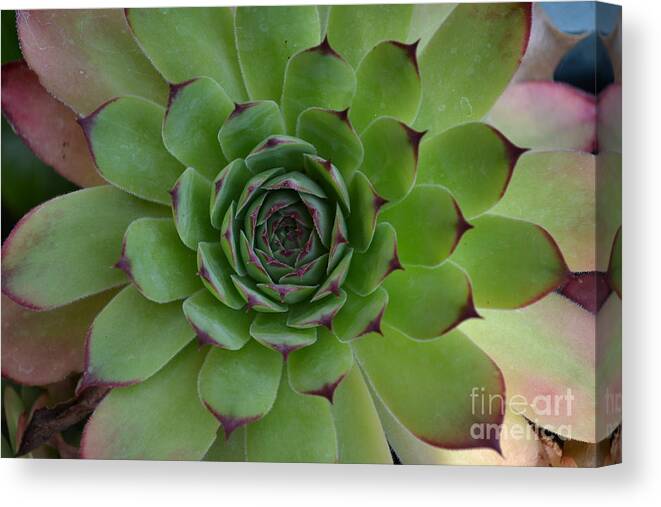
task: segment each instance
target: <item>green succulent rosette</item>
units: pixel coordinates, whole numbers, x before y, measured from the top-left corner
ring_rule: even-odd
[[[581,394],[591,388],[577,359],[577,373],[569,380],[543,364],[543,353],[520,354],[532,324],[547,332],[556,314],[572,310],[583,294],[578,273],[609,270],[589,257],[590,242],[578,243],[575,227],[533,200],[564,198],[568,205],[587,209],[589,177],[575,171],[593,155],[555,152],[527,154],[493,126],[482,122],[517,70],[530,36],[530,4],[444,5],[251,7],[200,9],[128,9],[124,11],[29,11],[17,15],[23,54],[42,86],[75,112],[84,133],[73,144],[88,148],[104,184],[57,197],[26,214],[3,245],[3,321],[25,322],[40,350],[56,336],[67,345],[47,370],[47,358],[26,358],[17,343],[28,331],[14,325],[7,339],[14,363],[2,372],[12,377],[24,362],[40,362],[38,380],[23,378],[24,383],[49,383],[82,369],[78,391],[111,388],[86,423],[81,445],[82,458],[113,458],[341,462],[392,462],[384,427],[399,455],[418,445],[427,449],[501,449],[498,430],[476,435],[475,426],[502,427],[506,409],[476,410],[472,394],[505,401],[507,385],[533,394],[540,386],[508,375],[522,357],[552,385],[579,384]],[[554,162],[563,167],[575,189],[557,185],[540,197],[537,188]],[[595,441],[587,423],[576,420],[578,438]]]

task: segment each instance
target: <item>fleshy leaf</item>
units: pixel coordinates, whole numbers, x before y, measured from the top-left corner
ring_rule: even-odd
[[[245,234],[242,230],[240,233],[240,242],[239,247],[244,266],[249,276],[258,282],[265,283],[271,283],[272,281],[262,262],[255,252]]]
[[[139,48],[132,36],[123,13],[120,9],[109,10],[105,9],[81,10],[41,10],[21,11],[17,13],[17,26],[22,52],[30,68],[36,72],[45,88],[57,98],[82,115],[89,114],[102,103],[116,96],[137,95],[161,104],[165,105],[168,93],[166,84]]]
[[[342,259],[348,247],[348,230],[346,225],[346,221],[339,204],[336,204],[336,213],[330,238],[329,255],[327,270],[328,273],[337,266],[338,262]]]
[[[2,405],[7,426],[7,434],[12,448],[17,451],[19,446],[20,432],[20,420],[25,411],[25,407],[21,398],[14,388],[8,385],[9,386],[4,387]]]
[[[104,181],[97,172],[83,132],[77,122],[77,118],[74,112],[51,96],[41,85],[36,74],[30,70],[24,61],[6,63],[2,68],[2,112],[17,133],[36,155],[46,164],[54,168],[58,173],[79,186],[86,187],[103,184]]]
[[[253,280],[247,277],[241,277],[234,275],[230,276],[237,290],[246,303],[249,309],[262,313],[279,313],[287,311],[287,306],[283,305],[271,300],[267,297],[258,289]]]
[[[233,271],[228,262],[226,257],[219,244],[215,243],[202,243],[198,244],[198,253],[197,257],[198,273],[203,283],[209,292],[225,305],[235,310],[241,309],[246,304],[238,293],[230,277]]]
[[[613,245],[607,275],[608,273],[608,282],[612,289],[617,293],[620,298],[622,297],[622,229],[620,228],[617,233]]]
[[[263,185],[271,178],[283,172],[283,168],[274,168],[259,173],[251,178],[246,184],[238,200],[236,211],[236,216],[238,216],[249,203],[261,192],[263,192]]]
[[[218,134],[218,138],[224,155],[229,160],[246,157],[259,143],[270,136],[285,134],[284,120],[277,104],[272,101],[257,101],[237,104],[232,112],[225,121]]]
[[[287,326],[303,329],[312,328],[323,325],[329,329],[332,329],[333,320],[346,301],[347,297],[346,292],[340,289],[339,296],[332,295],[313,303],[304,303],[291,308],[288,315],[287,322]]]
[[[311,302],[320,300],[331,294],[339,296],[340,292],[340,288],[343,284],[346,278],[350,268],[353,253],[353,249],[349,249],[328,276],[321,284],[315,295],[311,298]]]
[[[411,19],[407,41],[410,42],[420,41],[418,45],[418,52],[422,51],[436,32],[438,28],[445,20],[456,6],[456,3],[430,3],[426,4],[414,4]]]
[[[550,81],[532,81],[511,84],[500,97],[490,112],[487,121],[501,131],[516,144],[527,148],[580,150],[590,152],[596,145],[596,125],[597,111],[594,97],[578,89],[563,83]]]
[[[326,192],[341,203],[345,211],[350,212],[350,204],[348,190],[341,174],[335,166],[330,161],[314,155],[304,155],[305,165],[305,170],[312,178],[320,183],[325,188]]]
[[[125,386],[142,382],[153,375],[172,359],[184,346],[194,338],[194,332],[187,323],[179,303],[158,304],[146,299],[132,286],[127,286],[111,300],[95,319],[90,329],[86,344],[85,370],[79,389],[96,385],[105,386]]]
[[[612,83],[601,92],[598,97],[597,113],[598,115],[598,142],[600,151],[607,151],[622,152],[622,85],[619,83]]]
[[[170,153],[185,165],[192,167],[209,179],[215,177],[220,169],[226,165],[218,140],[218,133],[225,120],[233,110],[234,105],[223,89],[211,78],[202,77],[171,86],[169,102],[162,129],[163,142]]]
[[[275,401],[282,370],[282,359],[279,354],[266,348],[254,341],[250,341],[239,351],[230,351],[214,348],[209,351],[199,374],[199,393],[204,404],[223,426],[226,438],[236,429],[259,419],[269,412]]]
[[[467,321],[461,329],[502,368],[507,385],[508,395],[512,409],[548,429],[565,437],[585,441],[595,442],[595,350],[603,345],[595,343],[595,338],[604,336],[597,333],[595,316],[558,294],[551,294],[535,304],[515,312],[483,309],[484,320]]]
[[[353,365],[353,353],[349,346],[339,341],[333,333],[320,327],[318,339],[314,344],[292,352],[287,361],[289,380],[293,389],[302,394],[322,396],[332,403],[335,391],[349,371]]]
[[[234,272],[244,276],[245,273],[245,269],[239,257],[238,239],[235,221],[235,203],[232,202],[226,212],[221,225],[221,232],[220,245],[226,257]]]
[[[314,146],[307,142],[297,138],[283,135],[273,135],[266,139],[256,147],[253,150],[246,158],[245,162],[248,167],[253,173],[257,174],[264,171],[280,167],[290,170],[299,170],[303,165],[303,154],[316,154],[316,150]]]
[[[338,111],[312,107],[302,112],[298,118],[296,128],[296,135],[314,145],[319,155],[326,160],[331,161],[334,166],[338,168],[346,184],[362,161],[363,157],[363,149],[361,141],[348,118],[348,110]]]
[[[386,279],[383,285],[389,296],[389,303],[384,316],[384,321],[409,337],[421,340],[433,339],[446,333],[467,319],[479,317],[474,306],[470,283],[465,273],[454,264],[447,262],[435,267],[407,266],[405,270],[395,272]]]
[[[337,440],[330,405],[327,401],[315,396],[301,395],[291,389],[285,372],[281,380],[275,404],[266,416],[247,428],[247,460],[261,462],[317,462],[330,463],[337,461]]]
[[[522,307],[531,304],[559,286],[566,278],[568,271],[563,257],[552,237],[542,227],[526,222],[493,215],[483,215],[473,221],[474,228],[464,236],[452,258],[458,264],[467,271],[472,283],[477,307],[509,309]]]
[[[180,177],[171,191],[172,205],[176,229],[182,242],[191,249],[196,250],[199,243],[203,241],[210,241],[216,238],[217,233],[211,224],[207,204],[210,200],[211,192],[211,183],[194,169],[190,166]]]
[[[218,430],[217,436],[214,442],[205,455],[204,461],[223,462],[243,462],[246,458],[246,451],[245,447],[246,431],[245,427],[238,428],[226,437],[222,425]]]
[[[526,3],[506,4],[462,4],[457,6],[438,29],[425,48],[420,59],[420,69],[423,89],[420,110],[414,126],[419,129],[429,129],[432,134],[440,132],[456,124],[481,119],[491,108],[513,76],[526,49],[531,25],[531,5]]]
[[[132,97],[123,97],[106,103],[89,116],[80,120],[91,148],[95,162],[102,176],[116,186],[139,197],[162,204],[169,204],[170,200],[168,193],[184,168],[164,147],[161,134],[164,110],[160,107],[143,99]]]
[[[354,364],[350,371],[338,387],[333,398],[332,410],[338,442],[340,463],[369,463],[392,464],[392,459],[379,417],[374,406],[374,402],[364,381],[358,365]]]
[[[200,76],[208,76],[221,85],[234,102],[245,100],[246,93],[240,71],[234,38],[233,12],[229,7],[213,8],[186,8],[181,7],[173,9],[126,9],[126,16],[132,31],[142,49],[154,65],[169,82],[177,83]]]
[[[622,154],[614,152],[601,152],[597,155],[596,162],[597,173],[596,182],[596,225],[597,229],[596,236],[596,270],[601,271],[607,271],[610,260],[613,242],[618,230],[622,224]]]
[[[328,258],[328,254],[323,254],[309,262],[301,265],[280,278],[279,283],[292,284],[299,284],[308,285],[315,284],[320,281],[326,272]]]
[[[308,329],[299,329],[288,326],[286,314],[271,314],[261,313],[256,315],[250,328],[250,335],[265,346],[277,351],[281,353],[285,359],[294,351],[312,344],[317,340],[317,329],[313,327]]]
[[[87,298],[57,309],[45,312],[33,312],[18,305],[2,294],[2,377],[24,385],[39,385],[52,384],[63,380],[71,374],[81,372],[84,366],[84,342],[87,331],[95,316],[111,298],[114,292],[109,291]]]
[[[325,247],[329,247],[331,241],[331,237],[333,224],[333,217],[329,203],[325,200],[309,194],[301,194],[301,198],[311,217],[314,225],[315,230],[321,242]]]
[[[425,132],[416,132],[404,124],[392,118],[384,117],[373,121],[362,134],[361,138],[365,151],[365,156],[360,170],[367,176],[379,195],[389,201],[396,201],[406,196],[415,182],[418,157],[418,146]]]
[[[300,193],[309,194],[321,198],[326,198],[327,196],[323,189],[313,180],[298,171],[293,171],[281,175],[275,176],[262,186],[267,190],[292,190]]]
[[[383,324],[384,337],[371,335],[351,343],[358,361],[379,398],[393,415],[412,433],[419,439],[431,445],[448,448],[467,448],[486,447],[499,450],[498,433],[493,431],[494,425],[499,425],[503,421],[505,386],[501,372],[493,361],[464,335],[456,330],[438,340],[423,342],[413,341],[387,324]],[[489,401],[490,406],[483,412],[470,395],[476,393]],[[475,436],[474,430],[476,424],[478,429],[491,429]]]
[[[286,304],[294,304],[299,303],[309,298],[314,293],[317,288],[316,286],[311,286],[275,283],[265,284],[258,284],[256,285],[266,294],[272,298]]]
[[[416,184],[432,183],[442,185],[450,191],[467,217],[472,217],[482,213],[494,205],[505,192],[516,163],[523,151],[512,144],[494,128],[481,123],[468,123],[450,129],[426,140],[421,145]]]
[[[213,185],[211,201],[211,223],[215,228],[220,229],[225,215],[232,202],[238,200],[243,190],[247,183],[253,175],[247,167],[242,159],[236,159],[226,166],[213,181]]]
[[[127,229],[122,246],[122,255],[116,266],[126,272],[143,295],[154,302],[163,303],[185,298],[200,288],[199,279],[196,275],[196,254],[181,243],[172,219],[141,218],[131,223]]]
[[[382,116],[393,117],[405,123],[411,123],[415,118],[419,107],[421,95],[421,84],[416,55],[417,41],[410,45],[390,40],[381,43],[370,50],[360,64],[356,74],[357,83],[356,94],[352,103],[350,118],[357,130],[361,132],[373,121]]]
[[[428,266],[435,266],[448,257],[459,243],[463,235],[472,226],[465,221],[457,204],[449,192],[443,186],[426,184],[416,186],[404,200],[384,210],[379,218],[379,222],[389,222],[397,232],[397,243],[399,256],[405,266],[409,264]]]
[[[319,17],[315,6],[261,6],[259,7],[236,7],[235,24],[236,41],[242,72],[248,93],[251,99],[267,99],[279,101],[281,97],[283,79],[287,62],[295,53],[319,43],[320,37]]]
[[[347,291],[347,300],[333,322],[333,329],[338,339],[343,342],[348,342],[371,333],[376,333],[381,334],[381,322],[389,300],[389,296],[385,289],[380,287],[368,295],[364,297],[354,293],[350,290]]]
[[[201,460],[215,439],[218,423],[200,402],[197,392],[197,374],[204,360],[206,350],[198,350],[196,345],[190,344],[154,376],[142,383],[134,386],[112,390],[98,406],[85,427],[81,444],[81,457],[97,459],[193,460]]]
[[[127,278],[119,271],[112,267],[120,255],[122,237],[130,222],[141,216],[169,216],[169,210],[134,198],[110,186],[102,186],[83,190],[55,198],[34,209],[17,224],[2,246],[2,291],[12,299],[25,307],[37,310],[44,310],[62,306],[85,297],[125,283]]]
[[[249,328],[252,318],[248,313],[230,308],[224,304],[220,304],[207,290],[202,289],[185,300],[182,308],[186,318],[195,331],[199,343],[208,344],[230,350],[237,350],[243,347],[250,338]]]
[[[378,215],[382,206],[388,202],[377,194],[369,180],[362,172],[356,172],[349,187],[352,206],[352,213],[349,219],[350,242],[357,252],[365,252],[371,244],[375,229]]]
[[[296,131],[296,123],[299,116],[303,111],[311,107],[316,107],[337,110],[343,110],[349,107],[355,91],[356,81],[354,72],[350,65],[331,48],[326,38],[320,45],[300,52],[290,58],[287,64],[283,87],[281,106],[285,120],[287,131],[292,133]]]
[[[359,295],[366,296],[378,288],[386,277],[395,270],[403,269],[398,257],[397,244],[397,235],[393,226],[388,223],[379,223],[376,228],[373,239],[368,250],[362,253],[354,253],[352,264],[346,283],[348,287]]]
[[[596,198],[595,185],[599,168],[593,155],[579,152],[559,151],[561,152],[534,152],[526,154],[520,159],[504,197],[500,200],[492,210],[494,214],[522,220],[528,220],[546,229],[557,243],[566,260],[571,271],[584,272],[596,270],[595,246],[596,238]]]
[[[332,6],[328,21],[328,39],[334,47],[355,69],[367,53],[378,43],[385,40],[402,40],[406,38],[413,7],[412,5],[339,5]]]

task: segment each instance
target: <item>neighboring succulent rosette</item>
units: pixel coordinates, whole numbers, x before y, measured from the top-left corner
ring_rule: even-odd
[[[571,438],[592,443],[604,439],[604,431],[595,432],[593,358],[594,312],[616,302],[595,297],[585,286],[615,287],[616,260],[594,259],[594,241],[611,242],[620,223],[613,212],[601,219],[602,235],[595,234],[595,179],[616,193],[619,172],[597,180],[593,154],[574,152],[532,152],[494,118],[527,47],[531,24],[530,4],[259,7],[106,11],[24,11],[17,18],[25,62],[3,66],[3,113],[36,153],[69,179],[84,186],[108,183],[57,197],[34,209],[18,223],[2,247],[3,376],[25,385],[48,385],[82,371],[71,407],[80,421],[102,397],[86,424],[79,455],[90,458],[345,462],[391,462],[388,440],[404,462],[452,462],[452,452],[502,453],[501,428],[529,419],[558,433],[558,424],[568,424]],[[547,420],[504,407],[514,394],[526,398],[567,387],[576,390],[578,413]],[[511,453],[523,457],[539,441],[536,435]],[[488,408],[476,409],[476,398],[491,400]]]

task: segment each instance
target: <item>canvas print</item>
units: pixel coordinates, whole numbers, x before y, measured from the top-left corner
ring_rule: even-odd
[[[106,459],[595,467],[621,461],[621,86],[621,8],[594,2],[561,3],[448,3],[372,5],[30,10],[2,12],[2,457]]]

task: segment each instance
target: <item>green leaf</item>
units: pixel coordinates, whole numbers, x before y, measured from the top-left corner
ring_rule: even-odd
[[[232,9],[228,7],[214,8],[185,8],[163,9],[126,9],[126,16],[134,35],[144,52],[159,71],[169,82],[177,83],[200,76],[207,76],[219,83],[235,103],[246,99],[246,93],[238,62],[234,39],[234,26]]]
[[[124,274],[112,267],[120,255],[122,237],[129,223],[138,217],[147,216],[164,216],[169,214],[169,210],[134,198],[109,185],[82,190],[53,199],[34,209],[18,223],[3,245],[2,254],[2,288],[4,293],[23,306],[37,310],[44,310],[58,307],[127,282]]]
[[[167,101],[167,85],[138,46],[131,34],[122,10],[95,10],[74,9],[68,10],[44,10],[22,11],[17,14],[17,26],[23,55],[31,69],[39,75],[40,81],[49,92],[81,115],[89,114],[105,101],[114,97],[134,95],[165,105]]]
[[[384,288],[379,288],[364,297],[354,293],[350,290],[347,291],[347,300],[333,322],[333,330],[340,341],[347,342],[361,337],[367,334],[374,333],[381,334],[381,321],[387,306],[389,299],[388,294]]]
[[[497,363],[503,371],[512,408],[530,420],[566,438],[595,442],[608,435],[596,436],[597,427],[595,407],[602,403],[597,398],[595,367],[603,357],[595,359],[595,350],[604,351],[611,336],[619,337],[619,326],[613,322],[601,321],[603,333],[598,331],[595,316],[559,294],[550,294],[537,303],[516,311],[482,310],[484,319],[467,321],[461,329]],[[613,302],[607,301],[601,311]],[[613,373],[620,368],[613,367]]]
[[[230,350],[237,350],[243,347],[250,338],[249,328],[253,316],[243,311],[233,309],[218,302],[207,290],[202,289],[185,300],[182,307],[184,315],[194,330],[200,343],[213,345]]]
[[[399,260],[397,249],[397,235],[395,229],[388,223],[379,223],[376,228],[373,239],[368,249],[362,253],[354,253],[352,264],[346,283],[351,290],[362,296],[366,296],[370,294],[380,286],[385,278],[392,272],[399,269],[403,269]]]
[[[122,256],[116,266],[126,272],[143,295],[154,302],[163,303],[185,298],[197,290],[200,286],[199,279],[196,275],[196,255],[181,243],[171,219],[142,218],[134,221],[129,225],[123,240]]]
[[[372,399],[361,373],[358,365],[354,365],[336,390],[333,400],[332,411],[337,435],[339,452],[339,462],[363,464],[367,463],[384,464],[392,464],[392,459],[387,441]]]
[[[262,293],[257,287],[254,281],[250,278],[231,275],[231,279],[240,295],[247,304],[249,310],[254,310],[263,313],[281,313],[287,311],[287,306],[278,303],[271,300]]]
[[[266,295],[283,303],[288,304],[294,304],[299,303],[309,298],[314,293],[317,288],[316,286],[311,286],[288,284],[273,283],[267,284],[258,284],[257,285]]]
[[[236,7],[235,25],[236,41],[242,71],[247,90],[251,99],[267,99],[279,101],[281,96],[283,79],[287,62],[296,52],[318,44],[320,35],[319,17],[315,6],[291,6],[269,7]]]
[[[617,233],[613,245],[607,274],[609,284],[613,290],[617,293],[620,298],[622,297],[622,229],[620,228]]]
[[[246,458],[245,442],[246,438],[246,430],[245,426],[237,429],[226,438],[222,425],[218,430],[216,439],[204,457],[204,461],[225,462],[243,462]]]
[[[206,406],[222,424],[226,436],[230,435],[235,429],[258,420],[269,412],[275,401],[280,381],[283,361],[279,354],[253,341],[251,341],[238,351],[229,351],[214,347],[209,351],[199,374],[199,392],[202,400]]]
[[[258,282],[265,283],[271,283],[272,281],[262,262],[255,252],[245,234],[242,230],[241,230],[239,247],[243,264],[250,278]]]
[[[281,381],[276,401],[270,412],[263,418],[247,428],[247,460],[261,462],[312,462],[331,463],[337,461],[337,440],[330,405],[327,401],[318,397],[298,394],[291,389],[285,373]]]
[[[557,243],[572,272],[596,271],[595,243],[597,231],[596,227],[597,219],[595,208],[597,199],[595,189],[598,168],[595,157],[591,154],[574,152],[532,152],[524,155],[516,167],[504,196],[490,212],[514,219],[528,220],[546,229]]]
[[[62,381],[71,374],[82,372],[84,365],[84,343],[87,332],[94,318],[110,299],[114,295],[114,291],[107,291],[98,295],[89,297],[54,310],[43,312],[35,312],[21,307],[3,294],[2,299],[2,375],[16,383],[27,385],[45,385]]]
[[[413,6],[409,5],[345,5],[341,6],[332,6],[328,22],[328,38],[335,49],[352,65],[356,68],[365,55],[378,43],[384,40],[404,40],[407,34]]]
[[[18,435],[19,420],[21,416],[25,411],[25,407],[18,393],[11,386],[5,386],[3,394],[3,403],[2,403],[5,419],[7,426],[7,432],[10,444],[15,453],[17,451],[19,446],[17,441]]]
[[[612,250],[612,245],[618,230],[622,224],[622,154],[613,152],[602,152],[597,155],[596,164],[597,171],[596,182],[596,214],[597,218],[596,249],[596,271],[607,271]]]
[[[418,146],[425,132],[416,132],[403,123],[388,117],[376,118],[361,135],[362,142],[365,150],[364,159],[360,169],[369,179],[375,188],[377,193],[387,200],[394,202],[406,196],[415,182],[418,156]]]
[[[384,316],[384,321],[409,337],[420,340],[427,340],[443,335],[467,319],[478,317],[474,307],[470,283],[465,273],[454,264],[447,262],[435,267],[407,266],[405,270],[395,272],[386,279],[383,285],[389,296],[389,303]]]
[[[384,336],[370,335],[352,342],[353,349],[367,379],[389,411],[417,438],[437,447],[456,448],[488,447],[499,450],[498,433],[494,434],[493,427],[503,421],[500,403],[504,403],[505,387],[501,372],[492,360],[459,331],[455,331],[437,340],[422,342],[413,341],[387,324],[383,325]],[[483,395],[486,401],[492,400],[492,406],[483,411],[479,402]],[[474,424],[479,429],[489,429],[482,434],[474,434]],[[474,398],[476,392],[478,397],[477,405]]]
[[[346,182],[350,181],[351,177],[362,161],[363,157],[363,147],[361,141],[348,118],[348,110],[338,111],[313,107],[302,111],[297,120],[296,135],[315,146],[319,155],[333,164],[337,168]]]
[[[230,277],[233,271],[227,260],[227,258],[218,243],[199,243],[198,248],[197,263],[199,275],[204,285],[210,293],[225,305],[235,310],[241,309],[246,304],[238,293]]]
[[[272,101],[255,101],[236,105],[233,111],[225,121],[218,134],[218,138],[224,155],[229,160],[246,157],[258,144],[268,137],[275,135],[283,135],[285,131],[284,120],[277,104]]]
[[[318,301],[311,303],[305,303],[292,307],[289,312],[287,320],[287,326],[303,329],[312,328],[323,325],[329,329],[332,329],[333,320],[346,301],[347,297],[346,293],[340,288],[338,296],[332,295]]]
[[[196,345],[190,344],[158,373],[143,383],[126,388],[113,389],[98,406],[86,425],[81,444],[81,457],[97,459],[193,460],[201,460],[215,439],[218,423],[202,404],[197,393],[197,374],[204,360],[206,350],[198,350]]]
[[[472,226],[465,221],[458,206],[449,192],[443,186],[426,184],[416,186],[403,201],[385,209],[379,218],[379,222],[389,222],[397,232],[397,245],[400,258],[404,266],[411,265],[435,266],[444,260],[453,252],[463,235]]]
[[[350,242],[357,252],[361,253],[366,251],[371,244],[375,229],[378,215],[382,206],[388,202],[377,194],[369,179],[362,172],[358,171],[354,176],[349,187],[350,196],[353,209],[348,221],[350,237]]]
[[[407,41],[410,42],[420,41],[418,45],[418,53],[423,50],[437,30],[456,6],[456,3],[430,3],[426,4],[415,4],[413,8]]]
[[[211,200],[211,223],[217,230],[221,228],[223,219],[232,202],[237,200],[250,179],[253,175],[247,167],[242,159],[236,159],[226,166],[213,181],[213,186]]]
[[[301,265],[280,278],[279,283],[305,285],[314,285],[318,283],[326,273],[328,257],[328,254],[323,254],[309,262]]]
[[[264,184],[263,187],[266,190],[292,190],[300,193],[309,194],[321,198],[326,198],[327,196],[323,189],[312,179],[297,171],[292,171],[284,174],[275,176]],[[303,154],[304,158],[308,156]]]
[[[350,347],[339,341],[333,333],[320,327],[317,341],[311,345],[292,352],[288,359],[287,364],[289,379],[292,388],[299,393],[304,394],[322,396],[332,403],[335,391],[349,371],[353,365],[353,355]]]
[[[414,127],[437,133],[457,124],[482,118],[489,110],[508,84],[518,67],[521,58],[527,46],[531,21],[531,4],[513,3],[509,4],[463,4],[456,7],[439,28],[425,48],[420,59],[420,69],[423,89],[420,109]]]
[[[162,108],[148,101],[134,97],[122,97],[106,103],[89,116],[80,120],[91,148],[97,167],[104,178],[121,189],[145,199],[163,204],[169,204],[170,200],[168,193],[184,168],[164,147],[161,134],[164,112]]]
[[[327,272],[328,273],[336,267],[338,263],[343,257],[348,248],[348,231],[345,218],[339,203],[336,206],[336,212],[330,239],[329,254]]]
[[[316,233],[324,247],[328,248],[330,244],[333,224],[333,218],[330,206],[327,200],[308,194],[299,194],[312,219]]]
[[[477,216],[495,205],[505,192],[516,163],[523,151],[512,144],[499,132],[485,124],[477,123],[468,123],[450,129],[424,141],[421,145],[416,184],[435,184],[442,185],[450,191],[467,217]]]
[[[542,228],[530,223],[493,215],[484,215],[473,221],[474,228],[465,235],[452,258],[458,264],[467,271],[472,283],[476,305],[480,308],[500,308],[507,309],[523,307],[536,301],[559,286],[565,279],[568,272],[564,259],[552,237]]]
[[[255,317],[250,328],[250,335],[263,345],[279,352],[286,358],[294,351],[312,344],[317,340],[317,329],[313,327],[308,329],[299,329],[288,326],[286,314],[273,314],[259,313]]]
[[[373,121],[382,116],[393,117],[405,123],[411,123],[415,118],[419,107],[421,95],[421,84],[416,55],[417,42],[410,45],[390,40],[379,44],[370,50],[360,64],[356,75],[357,83],[356,94],[352,103],[350,118],[357,130],[361,132]]]
[[[295,55],[288,61],[285,73],[281,104],[286,126],[288,132],[295,132],[297,119],[302,112],[311,107],[316,107],[337,110],[344,110],[350,106],[355,90],[356,83],[355,74],[350,65],[344,60],[328,45],[328,41],[324,40],[320,45],[300,52]]]
[[[171,191],[172,203],[175,225],[182,242],[191,249],[196,250],[200,242],[214,240],[217,234],[211,223],[208,211],[208,205],[211,195],[211,183],[190,166],[180,177]]]
[[[320,183],[325,189],[327,193],[340,203],[345,211],[350,212],[350,204],[348,191],[343,178],[337,167],[329,161],[315,155],[304,155],[305,165],[305,170],[312,178]]]
[[[232,101],[221,87],[210,78],[202,77],[171,86],[170,98],[162,129],[163,142],[170,153],[183,164],[192,167],[209,179],[214,178],[226,162],[218,142],[218,134],[221,127],[234,108]]]
[[[221,225],[221,232],[220,245],[233,271],[241,275],[245,275],[245,269],[243,266],[239,257],[238,240],[235,219],[235,203],[232,202],[226,212]]]
[[[158,304],[146,299],[132,286],[127,286],[111,300],[108,304],[98,315],[92,324],[86,346],[85,370],[81,383],[85,388],[93,385],[114,386],[123,386],[139,383],[150,377],[164,366],[188,343],[193,339],[195,334],[185,319],[179,303]]]
[[[324,298],[329,295],[333,294],[338,297],[340,288],[343,284],[346,278],[350,268],[353,253],[353,249],[349,249],[328,276],[326,280],[322,282],[319,288],[310,301],[314,302]]]
[[[303,154],[316,154],[316,150],[314,146],[307,142],[297,138],[283,135],[275,135],[269,137],[257,146],[253,150],[246,158],[246,164],[251,171],[256,174],[275,168],[284,168],[290,170],[300,170],[303,165]]]

